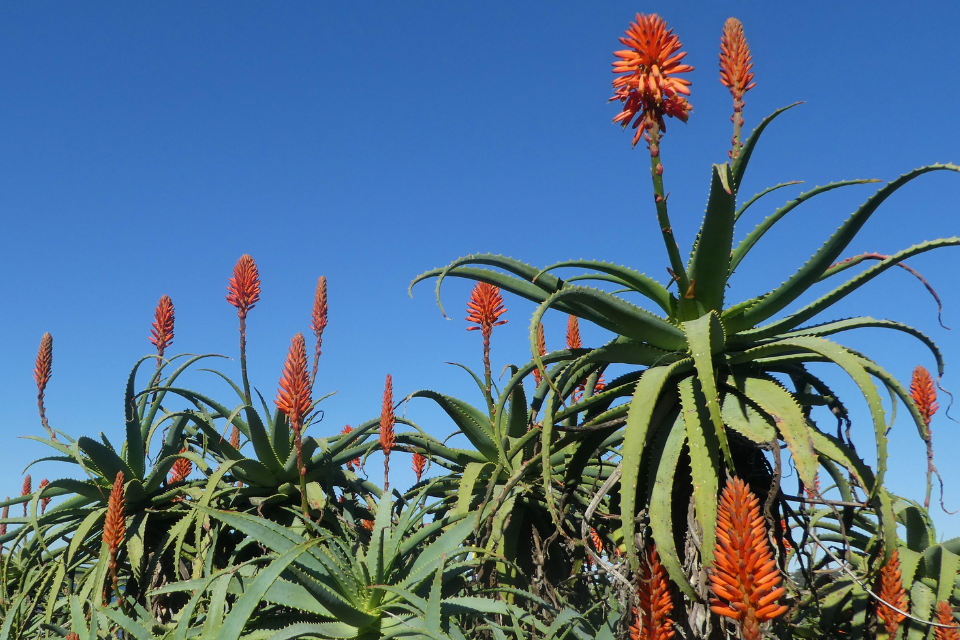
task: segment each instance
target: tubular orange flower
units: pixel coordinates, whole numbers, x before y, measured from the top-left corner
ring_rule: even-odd
[[[581,338],[579,328],[578,318],[573,315],[569,315],[568,320],[566,336],[566,349],[571,350],[582,348]]]
[[[938,409],[937,394],[931,374],[924,366],[916,366],[913,372],[910,387],[910,394],[927,427],[929,427],[932,418]]]
[[[547,352],[545,342],[544,329],[541,322],[537,327],[537,334],[536,338],[538,355],[542,358]],[[538,369],[534,369],[533,374],[536,384],[539,385],[542,381],[542,375]]]
[[[898,551],[894,550],[889,559],[881,569],[878,588],[878,595],[885,602],[903,611],[907,611],[908,605],[907,595],[902,582]],[[877,617],[884,625],[891,638],[897,631],[901,622],[905,619],[904,615],[895,611],[883,603],[877,603]]]
[[[362,524],[363,528],[368,531],[373,531],[375,523],[374,520],[370,519],[363,519]]]
[[[258,269],[252,257],[248,254],[244,254],[237,262],[234,268],[233,276],[229,279],[227,301],[238,309],[238,315],[241,319],[245,319],[248,313],[259,300],[260,290],[260,283]]]
[[[171,344],[174,337],[174,307],[171,298],[164,294],[159,300],[158,304],[155,311],[155,319],[152,325],[149,341],[157,348],[158,368],[166,348]]]
[[[426,466],[426,459],[420,452],[415,452],[412,461],[412,468],[416,476],[416,483],[420,482]]]
[[[42,425],[51,435],[51,439],[55,439],[55,435],[50,429],[45,413],[45,409],[44,400],[46,387],[52,375],[52,337],[50,333],[45,333],[42,337],[36,360],[34,372],[34,378],[37,385],[38,391],[37,401]]]
[[[631,626],[631,633],[633,640],[670,640],[674,635],[673,622],[670,618],[673,606],[669,580],[665,569],[660,562],[655,545],[650,545],[647,549],[646,561],[642,563],[639,585],[637,591],[639,606],[634,608],[634,622]]]
[[[633,120],[633,128],[637,130],[633,140],[634,146],[638,143],[641,135],[648,127],[658,124],[661,130],[665,131],[664,116],[675,117],[685,122],[692,108],[684,96],[690,96],[690,81],[676,76],[693,70],[692,66],[680,63],[687,53],[679,51],[682,45],[673,31],[667,29],[665,21],[656,14],[646,15],[637,13],[635,22],[631,23],[624,36],[618,40],[629,49],[613,52],[618,59],[613,64],[613,72],[621,75],[613,81],[614,95],[610,100],[620,100],[623,104],[622,112],[612,120],[626,128]]]
[[[721,42],[720,65],[720,79],[722,84],[729,88],[731,94],[742,110],[742,101],[744,94],[756,85],[752,82],[754,75],[751,70],[753,65],[751,53],[745,37],[742,23],[737,18],[731,17],[725,23]]]
[[[739,622],[744,640],[761,640],[760,624],[782,615],[788,608],[776,603],[786,590],[780,586],[781,577],[767,538],[766,526],[760,512],[759,501],[743,481],[735,477],[728,481],[721,495],[716,530],[715,565],[710,577],[712,593],[711,608],[713,612]]]
[[[601,554],[604,550],[603,540],[595,529],[591,527],[590,532],[590,539],[595,551]]]
[[[22,486],[21,497],[26,496],[32,493],[32,477],[28,474],[25,478]],[[24,518],[27,514],[27,504],[25,501],[23,504],[23,508]]]
[[[304,337],[302,333],[297,333],[292,340],[280,382],[276,402],[277,408],[288,417],[292,429],[299,434],[303,424],[303,420],[312,403],[311,398],[310,379],[307,367],[307,358]]]
[[[952,609],[949,602],[941,601],[937,607],[937,623],[944,625],[952,625],[952,628],[934,627],[935,640],[960,640],[960,631],[957,626]]]
[[[167,483],[171,485],[185,480],[193,470],[193,466],[191,461],[185,458],[178,458],[174,463],[168,478]],[[187,447],[183,447],[180,452],[182,454],[188,451]]]
[[[484,282],[477,282],[473,289],[468,304],[468,315],[465,320],[479,325],[475,327],[467,327],[468,331],[480,329],[484,336],[489,336],[494,326],[505,324],[508,320],[499,320],[500,316],[504,314],[507,310],[504,306],[503,300],[498,287]]]
[[[384,490],[389,490],[389,456],[395,444],[395,436],[394,432],[395,418],[393,410],[393,401],[392,376],[387,373],[382,405],[379,434],[381,447],[384,453]]]
[[[315,380],[317,374],[319,359],[321,355],[322,335],[327,324],[328,309],[327,300],[327,282],[325,276],[321,276],[318,280],[316,289],[311,321],[310,328],[314,333],[316,337],[316,342],[313,366],[313,371],[311,380]]]
[[[41,513],[42,516],[45,512],[45,510],[53,498],[45,497],[40,499]],[[39,485],[39,491],[41,491],[50,484],[49,479],[42,479]]]

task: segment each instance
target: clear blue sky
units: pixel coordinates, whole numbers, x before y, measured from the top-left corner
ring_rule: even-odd
[[[730,96],[717,79],[717,50],[723,22],[730,14],[741,18],[754,53],[757,87],[747,95],[747,128],[779,106],[807,100],[770,128],[741,193],[748,194],[783,180],[804,180],[806,187],[847,178],[890,178],[927,162],[960,160],[960,77],[956,67],[959,14],[954,3],[805,3],[801,12],[784,5],[705,2],[635,3],[172,3],[6,3],[0,10],[0,402],[0,495],[18,493],[24,465],[49,450],[16,436],[41,433],[31,372],[42,332],[54,335],[54,370],[47,401],[51,424],[76,436],[104,431],[115,442],[121,441],[123,385],[131,365],[153,349],[147,340],[154,306],[163,293],[176,303],[177,325],[172,352],[237,353],[236,314],[223,295],[235,259],[250,252],[259,263],[264,295],[249,319],[251,379],[271,399],[292,334],[306,330],[316,277],[329,277],[331,309],[318,390],[336,391],[313,435],[326,435],[378,415],[384,375],[392,372],[398,396],[426,387],[478,401],[472,384],[445,360],[479,365],[479,334],[464,331],[465,282],[450,283],[444,299],[453,322],[442,319],[428,284],[406,293],[412,276],[469,252],[495,251],[541,265],[568,258],[599,258],[631,265],[662,279],[666,262],[654,220],[644,152],[610,122],[618,109],[609,103],[612,51],[635,11],[661,12],[690,52],[693,113],[688,124],[671,123],[662,149],[674,227],[685,248],[701,222],[711,163],[725,160],[730,134]],[[899,269],[847,300],[837,314],[889,317],[917,326],[939,341],[949,361],[944,386],[959,392],[960,252],[946,250],[911,260],[941,293],[948,332],[938,327],[933,301]],[[741,267],[729,295],[735,300],[767,290],[792,273],[873,188],[859,187],[829,194],[797,210]],[[850,251],[892,252],[919,241],[958,233],[960,175],[923,176],[882,207]],[[934,365],[917,343],[875,330],[843,338],[905,380],[916,363]],[[913,427],[901,419],[893,430],[891,487],[898,492],[922,499],[923,449]],[[508,323],[494,333],[494,368],[527,360],[526,331],[532,304],[508,298]],[[960,430],[941,413],[933,420],[939,464],[948,485],[948,507],[960,509],[960,471],[954,461]],[[415,401],[406,414],[440,437],[453,428],[424,401]],[[800,188],[771,196],[744,218],[740,235]],[[189,385],[228,399],[226,387],[199,373]],[[547,317],[547,343],[561,345],[564,317]],[[960,516],[937,515],[941,534],[960,535]],[[44,463],[32,471],[34,478],[58,478],[67,468]],[[853,400],[861,442],[870,443],[862,406]],[[594,346],[606,339],[601,331],[584,327],[585,340]],[[838,374],[836,388],[850,392]]]

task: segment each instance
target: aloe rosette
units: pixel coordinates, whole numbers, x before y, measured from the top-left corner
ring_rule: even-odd
[[[794,104],[766,117],[726,163],[713,165],[706,212],[688,261],[676,268],[672,231],[664,234],[678,292],[631,268],[600,261],[570,260],[540,268],[493,253],[469,255],[418,276],[411,285],[435,277],[438,304],[442,283],[451,276],[487,283],[537,304],[530,323],[531,358],[504,387],[491,424],[491,445],[500,451],[510,448],[505,401],[535,369],[544,377],[533,398],[542,401],[542,426],[534,431],[539,441],[543,492],[557,522],[559,496],[571,488],[555,483],[549,460],[562,451],[569,455],[568,477],[574,477],[604,443],[620,436],[618,482],[604,484],[604,491],[617,490],[625,551],[635,570],[639,567],[634,535],[638,513],[646,517],[672,580],[690,597],[699,597],[685,574],[675,541],[685,524],[674,521],[675,500],[692,494],[697,520],[704,534],[699,551],[704,566],[712,566],[719,485],[725,476],[758,474],[778,488],[779,482],[755,456],[760,448],[778,453],[783,442],[804,485],[813,487],[822,463],[836,464],[850,475],[878,520],[877,536],[889,547],[896,541],[896,520],[883,482],[887,467],[887,414],[881,402],[880,387],[905,404],[923,439],[928,431],[906,388],[873,360],[834,341],[833,336],[859,328],[883,328],[909,334],[930,350],[941,375],[944,361],[934,342],[916,329],[893,321],[861,317],[824,321],[823,317],[841,300],[906,259],[934,249],[960,244],[957,236],[918,244],[882,259],[803,307],[794,304],[815,285],[833,280],[861,261],[839,259],[882,202],[921,174],[960,170],[955,164],[937,164],[915,169],[885,184],[850,215],[805,264],[779,286],[759,296],[730,304],[725,295],[740,263],[772,227],[800,205],[827,191],[877,180],[850,180],[817,187],[798,195],[764,219],[737,244],[736,227],[762,196],[785,185],[778,185],[747,199],[738,193],[750,160],[765,128]],[[818,426],[810,417],[812,407],[825,405],[841,416],[847,411],[822,377],[807,368],[812,363],[830,363],[853,381],[869,408],[874,434],[875,470],[858,457],[852,443]],[[616,337],[603,346],[578,353],[556,352],[541,356],[536,345],[537,329],[548,309],[571,314],[612,332]],[[600,392],[571,404],[568,391],[572,383],[612,365],[640,366]],[[651,154],[658,219],[669,230],[659,153],[660,130],[655,123],[645,125]],[[554,272],[573,267],[586,271],[562,280]],[[591,281],[616,287],[615,293],[587,285]],[[645,309],[630,301],[638,296],[647,302]]]

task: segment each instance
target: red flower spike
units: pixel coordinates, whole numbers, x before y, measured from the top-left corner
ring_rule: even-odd
[[[170,485],[184,481],[194,469],[192,463],[189,459],[183,458],[178,458],[171,469],[167,482]],[[188,451],[187,447],[183,447],[180,452],[182,454]]]
[[[417,483],[421,482],[422,476],[424,472],[426,464],[426,459],[420,452],[415,452],[413,456],[412,465],[412,469],[416,475],[416,481]]]
[[[253,258],[246,253],[236,263],[233,274],[228,283],[228,290],[227,301],[238,309],[238,315],[241,319],[245,319],[248,313],[259,300],[260,292],[260,282],[258,270]]]
[[[360,467],[361,461],[359,457],[354,459],[347,461],[345,465],[347,469],[352,471]],[[346,435],[352,432],[353,428],[349,425],[346,425],[341,432],[341,435]]]
[[[499,320],[500,316],[504,314],[507,310],[504,306],[503,300],[498,287],[484,282],[478,282],[473,288],[468,305],[468,315],[465,320],[479,325],[475,327],[467,327],[468,331],[480,329],[484,336],[489,336],[492,331],[492,327],[505,324],[508,320]]]
[[[740,103],[740,109],[742,109],[742,101],[744,94],[756,85],[752,82],[754,75],[751,70],[753,65],[750,49],[745,38],[743,26],[738,19],[731,17],[725,23],[721,42],[720,65],[720,79],[722,84],[728,88],[736,103]]]
[[[160,299],[155,311],[155,319],[152,325],[149,341],[156,347],[159,366],[159,358],[162,358],[166,349],[172,343],[174,336],[174,307],[171,298],[164,294]]]
[[[41,515],[45,514],[45,510],[53,498],[45,497],[40,499],[41,511]],[[39,491],[41,491],[50,484],[49,479],[42,479],[39,485]]]
[[[786,590],[780,586],[781,577],[768,540],[766,526],[760,511],[759,501],[743,481],[734,477],[725,486],[720,500],[716,530],[715,565],[710,577],[712,593],[711,611],[739,622],[744,640],[761,640],[760,624],[778,617],[787,611],[787,607],[776,603]]]
[[[641,567],[640,578],[637,593],[640,608],[634,607],[634,622],[630,627],[632,640],[669,640],[674,637],[673,622],[670,617],[673,609],[673,605],[669,580],[665,569],[660,562],[655,546],[651,545],[647,550],[647,556]]]
[[[311,397],[310,378],[307,368],[307,360],[305,342],[303,334],[299,332],[292,340],[280,382],[276,402],[277,408],[288,417],[291,427],[298,435],[303,425],[303,421],[312,403]]]
[[[922,366],[917,366],[913,372],[910,387],[910,394],[926,426],[929,427],[932,418],[938,409],[936,389],[930,372]]]
[[[42,423],[45,429],[49,431],[49,427],[45,414],[44,400],[46,387],[52,375],[52,337],[50,333],[45,333],[42,337],[36,360],[35,367],[33,375],[38,388],[38,406]]]
[[[578,318],[573,315],[569,315],[568,320],[566,336],[566,347],[568,350],[581,349],[582,345],[579,328]]]
[[[903,611],[908,611],[908,602],[907,595],[902,582],[898,551],[894,550],[886,564],[881,568],[878,589],[878,595],[884,601]],[[895,611],[883,603],[877,603],[877,617],[884,625],[888,633],[891,637],[895,635],[905,616]]]
[[[395,436],[394,432],[395,418],[393,411],[393,401],[392,376],[388,374],[386,378],[380,422],[380,443],[385,455],[389,455],[395,445]]]
[[[952,625],[952,628],[934,627],[935,640],[960,640],[960,630],[958,630],[957,624],[951,607],[949,602],[941,601],[937,607],[937,623],[944,625]]]
[[[538,355],[542,358],[547,352],[545,342],[544,329],[541,322],[537,327],[537,334],[536,339]],[[533,374],[535,381],[538,386],[542,381],[542,375],[538,369],[534,369]]]
[[[686,123],[692,107],[684,96],[689,96],[690,81],[676,76],[693,70],[692,66],[680,63],[687,53],[679,51],[682,45],[673,31],[667,29],[665,21],[656,14],[647,15],[637,14],[636,21],[630,24],[625,35],[619,41],[629,49],[613,52],[618,59],[613,64],[613,72],[621,75],[613,81],[614,96],[610,100],[620,100],[623,104],[622,112],[612,120],[625,128],[633,121],[633,128],[637,130],[632,143],[635,147],[646,128],[658,124],[661,130],[665,131],[664,116],[674,117]]]
[[[118,580],[116,559],[119,547],[123,542],[126,534],[125,525],[125,497],[124,476],[121,470],[116,476],[108,502],[103,531],[103,538],[107,545],[110,556],[108,568],[114,590],[116,593]],[[108,600],[108,594],[104,592],[104,605]]]
[[[32,479],[30,475],[26,475],[22,486],[21,497],[26,496],[32,493]],[[26,501],[23,505],[24,518],[27,514],[27,505]]]

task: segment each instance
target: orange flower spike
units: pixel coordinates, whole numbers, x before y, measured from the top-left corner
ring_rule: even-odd
[[[160,365],[160,360],[163,356],[166,349],[172,343],[174,336],[174,307],[171,298],[164,294],[160,299],[155,311],[155,319],[152,325],[149,341],[157,348],[158,366]]]
[[[918,366],[913,370],[910,388],[910,394],[928,429],[932,418],[938,409],[937,394],[934,382],[930,373],[924,366]]]
[[[324,331],[327,324],[328,311],[327,296],[327,282],[325,276],[321,276],[318,280],[316,290],[310,325],[310,329],[314,332],[316,338],[316,342],[313,366],[313,371],[311,380],[315,380],[317,374],[319,359],[321,355],[322,337]]]
[[[759,501],[743,481],[734,477],[726,485],[721,495],[716,530],[715,565],[710,577],[712,593],[711,608],[713,612],[739,622],[744,640],[761,640],[760,624],[778,617],[787,611],[787,607],[776,603],[786,590],[781,585],[781,577],[767,537],[766,525],[760,512]]]
[[[393,399],[392,376],[387,373],[382,405],[379,434],[381,447],[384,453],[384,490],[389,490],[389,460],[390,454],[395,444],[395,436],[394,432],[395,418],[393,410]]]
[[[368,531],[373,531],[375,523],[373,519],[363,519],[362,524],[363,528]]]
[[[680,63],[687,53],[679,51],[682,45],[673,31],[667,29],[665,21],[656,14],[646,15],[638,14],[619,41],[629,49],[613,52],[618,59],[613,64],[613,73],[620,74],[613,82],[614,95],[610,100],[620,100],[623,104],[622,112],[612,120],[625,128],[633,121],[633,128],[637,130],[633,140],[634,146],[639,142],[641,135],[656,123],[665,132],[664,116],[675,117],[685,122],[692,108],[684,96],[690,95],[690,81],[677,76],[693,70],[692,66]]]
[[[636,640],[670,640],[675,634],[671,617],[673,606],[670,584],[666,571],[660,561],[655,546],[650,545],[647,550],[647,558],[642,565],[638,591],[639,611],[635,608],[635,622],[631,629]]]
[[[547,352],[545,341],[544,329],[541,322],[537,327],[537,334],[536,338],[538,355],[542,358]],[[537,386],[542,382],[542,375],[538,369],[533,369],[533,375]]]
[[[416,475],[416,482],[419,483],[422,479],[426,464],[426,459],[420,452],[415,452],[413,456],[412,465],[412,469]]]
[[[582,343],[579,328],[578,318],[573,315],[569,315],[568,320],[566,336],[566,349],[571,350],[582,348]]]
[[[28,474],[25,478],[22,486],[21,497],[26,496],[32,493],[32,477]],[[27,514],[27,503],[24,501],[23,506],[24,518]]]
[[[235,425],[231,429],[230,443],[233,448],[239,450],[240,446],[240,432],[237,426]]]
[[[50,333],[45,333],[42,337],[35,364],[34,377],[38,391],[37,401],[42,425],[51,436],[52,441],[56,439],[55,433],[50,428],[45,413],[45,407],[44,403],[46,387],[52,375],[52,337]]]
[[[312,403],[311,397],[310,378],[307,368],[307,360],[304,334],[298,333],[293,337],[284,368],[275,402],[278,409],[288,417],[292,429],[299,434],[303,425],[303,421]]]
[[[228,283],[228,294],[226,298],[229,303],[237,308],[239,317],[243,320],[259,300],[260,292],[260,282],[258,270],[253,258],[246,253],[236,263],[233,274]]]
[[[493,327],[504,324],[508,321],[498,319],[507,311],[498,287],[484,282],[478,282],[474,287],[467,305],[468,311],[467,321],[479,325],[474,327],[468,327],[467,331],[480,330],[485,337],[489,337]]]
[[[898,551],[894,550],[889,559],[881,569],[878,588],[878,595],[885,602],[903,611],[908,610],[908,602],[907,595],[902,582]],[[905,616],[895,611],[883,603],[877,603],[877,615],[891,637],[896,633]]]
[[[124,475],[121,470],[117,474],[109,497],[103,531],[103,538],[107,545],[110,556],[108,568],[114,590],[116,593],[118,580],[116,559],[118,550],[124,540],[126,532],[125,526],[125,498]],[[107,593],[104,593],[104,604],[108,600]]]
[[[45,497],[40,499],[41,509],[41,515],[45,514],[45,510],[53,498]],[[42,479],[39,485],[39,491],[41,491],[50,484],[49,479]]]
[[[590,539],[595,551],[602,553],[604,549],[603,540],[595,529],[591,527],[590,532]]]
[[[960,640],[960,633],[951,607],[949,602],[941,601],[937,607],[937,622],[942,625],[951,625],[952,628],[934,627],[935,640]]]
[[[751,53],[745,37],[742,23],[736,18],[730,17],[725,23],[721,42],[720,65],[720,79],[722,84],[728,88],[735,101],[739,103],[742,110],[742,99],[746,92],[754,87],[752,68],[753,66]]]
[[[188,459],[184,458],[178,458],[171,469],[168,479],[168,484],[174,484],[185,480],[193,470],[192,462]],[[188,451],[187,447],[183,447],[180,452],[182,454]]]

